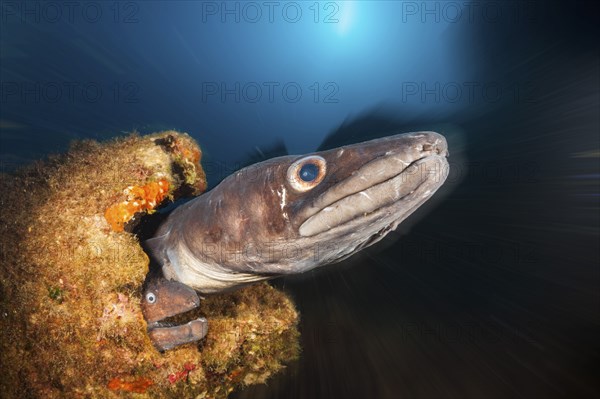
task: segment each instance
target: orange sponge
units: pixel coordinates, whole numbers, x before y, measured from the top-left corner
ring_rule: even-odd
[[[164,179],[157,182],[151,182],[143,186],[130,186],[124,190],[124,194],[127,195],[127,200],[111,206],[105,211],[104,216],[107,221],[113,230],[118,232],[123,231],[125,224],[131,220],[137,212],[145,212],[153,210],[167,196],[169,188],[169,182]]]
[[[148,388],[153,385],[153,382],[149,379],[143,377],[139,377],[135,379],[129,380],[117,377],[108,382],[107,386],[110,390],[115,391],[122,391],[140,393],[145,393]]]

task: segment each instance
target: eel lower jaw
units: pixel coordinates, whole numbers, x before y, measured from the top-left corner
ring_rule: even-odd
[[[208,331],[208,322],[206,318],[200,317],[187,323],[178,325],[170,325],[169,323],[160,321],[149,324],[147,331],[149,336],[157,350],[164,351],[169,350],[181,345],[198,341],[204,338]]]

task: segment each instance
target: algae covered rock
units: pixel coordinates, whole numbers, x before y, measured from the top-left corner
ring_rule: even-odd
[[[189,344],[163,354],[155,350],[146,333],[146,325],[140,309],[141,288],[148,270],[149,261],[133,229],[143,216],[152,213],[159,205],[182,196],[197,195],[206,189],[206,179],[200,164],[201,150],[187,134],[167,131],[145,136],[132,135],[105,143],[90,141],[76,142],[68,153],[29,166],[11,175],[0,176],[0,381],[1,397],[57,398],[62,397],[224,397],[236,387],[262,382],[298,355],[297,311],[288,297],[265,283],[246,288],[231,294],[208,297],[196,311],[209,319],[209,334],[200,344]]]

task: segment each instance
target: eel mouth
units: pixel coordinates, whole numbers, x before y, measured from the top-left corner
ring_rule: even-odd
[[[432,132],[413,136],[422,142],[414,144],[416,151],[407,153],[400,148],[388,150],[366,163],[346,179],[331,187],[314,202],[299,230],[300,235],[306,237],[314,236],[338,227],[342,227],[359,218],[366,218],[374,213],[392,208],[401,216],[408,216],[442,185],[448,175],[447,144],[443,136]],[[402,219],[395,221],[393,217],[388,224],[378,236],[384,236],[389,230],[393,230]]]
[[[168,350],[180,345],[200,340],[205,337],[208,331],[208,321],[202,317],[186,322],[190,318],[190,314],[199,306],[200,300],[196,292],[191,288],[179,282],[160,278],[147,281],[141,305],[142,312],[147,323],[147,332],[155,347],[160,351]]]

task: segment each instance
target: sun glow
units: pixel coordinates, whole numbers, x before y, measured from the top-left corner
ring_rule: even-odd
[[[341,36],[345,36],[348,32],[353,23],[356,5],[356,2],[352,1],[348,1],[346,2],[334,3],[339,5],[339,10],[336,14],[337,18],[337,33]]]

